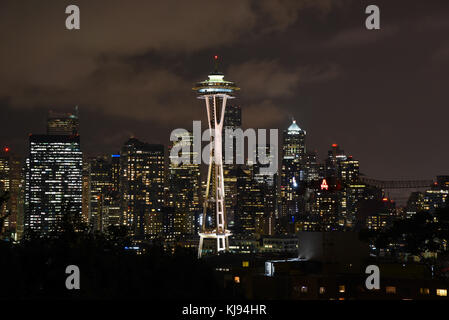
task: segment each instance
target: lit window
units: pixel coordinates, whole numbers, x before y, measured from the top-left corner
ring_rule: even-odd
[[[249,267],[249,261],[242,261],[242,266],[245,267]]]
[[[436,292],[437,296],[442,296],[446,297],[447,295],[447,289],[437,289]]]
[[[430,293],[430,289],[428,288],[420,288],[420,294],[425,295],[429,295]]]
[[[240,277],[239,276],[235,276],[234,278],[234,282],[236,283],[240,283]]]
[[[396,294],[396,287],[392,286],[387,286],[386,289],[386,293],[389,294]]]
[[[325,287],[320,287],[319,290],[320,295],[321,294],[325,294],[326,290]]]
[[[339,293],[344,293],[345,291],[345,286],[344,285],[340,285],[339,288]]]

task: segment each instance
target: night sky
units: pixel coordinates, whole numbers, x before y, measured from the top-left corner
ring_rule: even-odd
[[[370,177],[382,179],[431,179],[438,174],[449,174],[448,120],[449,46],[449,1],[375,0],[313,0],[143,1],[110,0],[106,1],[48,1],[1,0],[0,9],[0,146],[7,145],[21,155],[27,154],[28,133],[44,133],[47,110],[71,111],[76,104],[80,109],[82,149],[89,155],[116,152],[127,138],[134,136],[146,142],[167,144],[171,130],[180,127],[190,129],[194,120],[206,120],[205,108],[191,90],[195,82],[204,80],[213,68],[212,55],[222,56],[221,71],[242,88],[239,99],[232,101],[242,106],[244,128],[287,128],[293,116],[307,133],[308,150],[318,150],[321,161],[332,143],[338,143],[348,153],[361,161],[361,171]],[[70,31],[65,28],[65,7],[70,4],[79,5],[81,12],[81,31]],[[377,4],[381,11],[381,31],[368,31],[365,27],[365,6]]]

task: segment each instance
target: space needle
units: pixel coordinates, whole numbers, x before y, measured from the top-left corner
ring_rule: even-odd
[[[226,214],[225,209],[225,197],[222,148],[222,137],[223,123],[227,100],[234,98],[233,93],[239,89],[234,82],[224,80],[224,74],[218,71],[218,56],[214,56],[215,69],[212,73],[208,75],[208,79],[204,81],[197,83],[193,89],[198,95],[198,99],[203,99],[205,102],[210,132],[210,155],[206,191],[203,204],[202,225],[199,233],[200,239],[198,250],[198,258],[202,258],[204,239],[216,239],[216,253],[224,252],[229,250],[229,237],[231,233],[227,228]],[[215,226],[206,227],[206,220],[208,211],[212,217],[215,212]]]

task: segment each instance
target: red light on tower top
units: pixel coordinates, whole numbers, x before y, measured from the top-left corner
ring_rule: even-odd
[[[4,150],[5,152],[9,152],[10,150],[10,148],[9,147],[5,147]]]
[[[336,143],[332,144],[333,149],[334,148],[338,147],[338,144],[334,144]]]
[[[219,56],[218,55],[214,55],[213,60],[214,58],[214,72],[216,73],[220,72],[218,70],[219,59]]]

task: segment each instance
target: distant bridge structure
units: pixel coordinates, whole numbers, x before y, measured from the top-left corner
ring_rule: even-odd
[[[400,180],[396,181],[392,180],[379,180],[371,178],[364,176],[360,176],[359,181],[368,185],[383,189],[413,189],[430,187],[434,184],[434,180]]]

